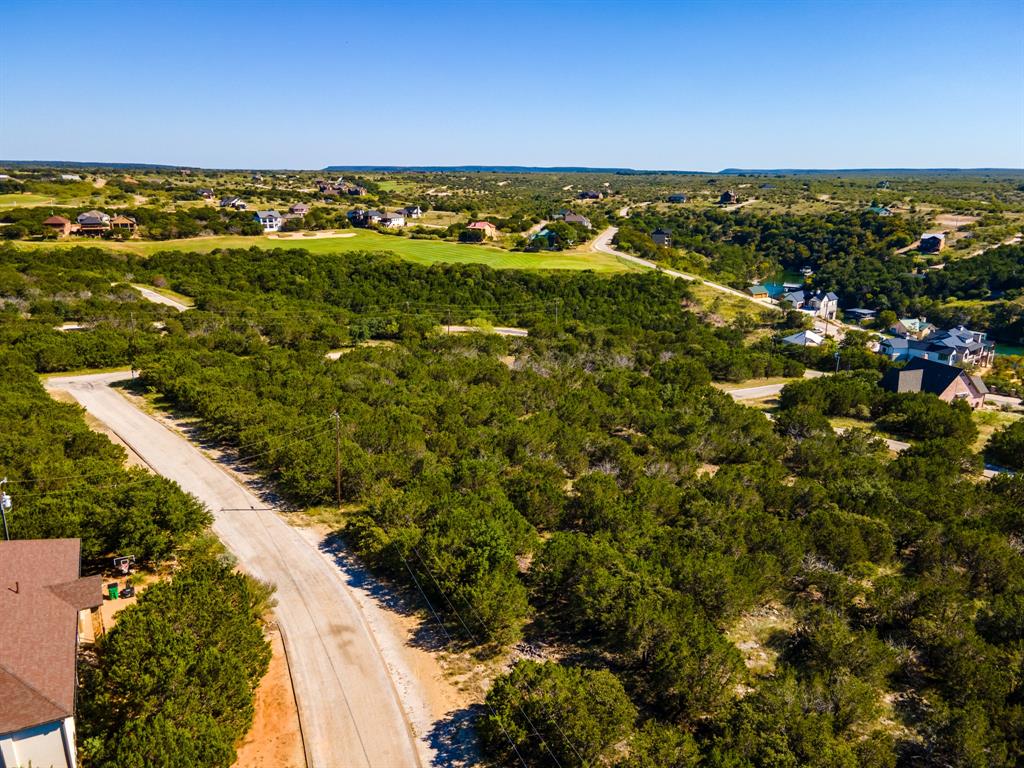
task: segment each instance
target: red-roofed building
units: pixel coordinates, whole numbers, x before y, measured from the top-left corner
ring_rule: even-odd
[[[31,765],[76,768],[74,709],[75,705],[78,628],[102,602],[102,580],[99,576],[80,578],[80,540],[72,539],[0,541],[0,765],[11,768]]]
[[[496,239],[498,236],[498,230],[490,221],[478,221],[468,225],[467,229],[474,230],[482,230],[486,239]]]
[[[64,217],[56,215],[52,215],[41,222],[44,226],[57,232],[58,236],[67,236],[71,233],[71,221]]]

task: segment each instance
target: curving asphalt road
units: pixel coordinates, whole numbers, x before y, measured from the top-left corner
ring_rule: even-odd
[[[422,764],[416,743],[391,676],[375,640],[337,565],[218,464],[207,457],[186,439],[138,409],[109,385],[127,377],[124,372],[48,378],[47,389],[67,391],[91,414],[104,423],[140,456],[154,471],[177,482],[185,490],[203,501],[214,513],[213,529],[246,571],[277,586],[275,615],[283,632],[298,708],[307,762],[309,768],[415,768]]]

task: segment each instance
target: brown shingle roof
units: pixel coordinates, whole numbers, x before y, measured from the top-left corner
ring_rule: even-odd
[[[102,601],[100,576],[79,579],[80,543],[78,539],[0,541],[0,696],[0,735],[72,715],[74,710],[78,610],[98,606]]]
[[[42,223],[45,225],[62,225],[71,224],[70,220],[67,219],[61,216],[53,215],[44,220]]]

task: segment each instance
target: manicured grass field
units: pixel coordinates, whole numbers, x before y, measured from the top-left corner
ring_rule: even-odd
[[[54,198],[48,196],[30,193],[10,193],[8,194],[0,194],[0,208],[11,208],[35,206],[55,202]]]
[[[16,241],[18,247],[72,247],[76,245],[96,246],[118,251],[149,255],[162,251],[173,250],[206,253],[218,248],[302,248],[317,254],[341,254],[354,251],[391,251],[401,258],[421,264],[431,264],[441,262],[486,264],[495,268],[535,270],[539,269],[592,270],[599,272],[625,272],[630,268],[610,255],[598,253],[569,252],[565,253],[532,253],[512,252],[483,245],[463,244],[431,240],[417,240],[356,229],[337,237],[293,237],[287,238],[226,236],[160,241],[135,240],[124,242],[98,240],[70,239],[53,242]]]

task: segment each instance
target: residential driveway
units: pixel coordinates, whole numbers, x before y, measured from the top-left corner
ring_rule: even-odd
[[[757,386],[731,390],[726,391],[733,399],[739,401],[753,399],[760,399],[779,395],[784,387],[791,382],[780,382],[771,384]],[[814,370],[806,370],[803,377],[808,379],[821,377],[827,374]],[[794,382],[799,379],[793,379]]]
[[[125,372],[49,378],[47,388],[68,391],[88,412],[107,425],[156,472],[177,482],[185,490],[205,502],[215,515],[213,529],[246,571],[277,586],[275,615],[283,632],[308,764],[312,768],[414,768],[422,764],[417,746],[380,649],[335,562],[292,527],[246,487],[180,435],[138,409],[108,385],[126,378]]]

